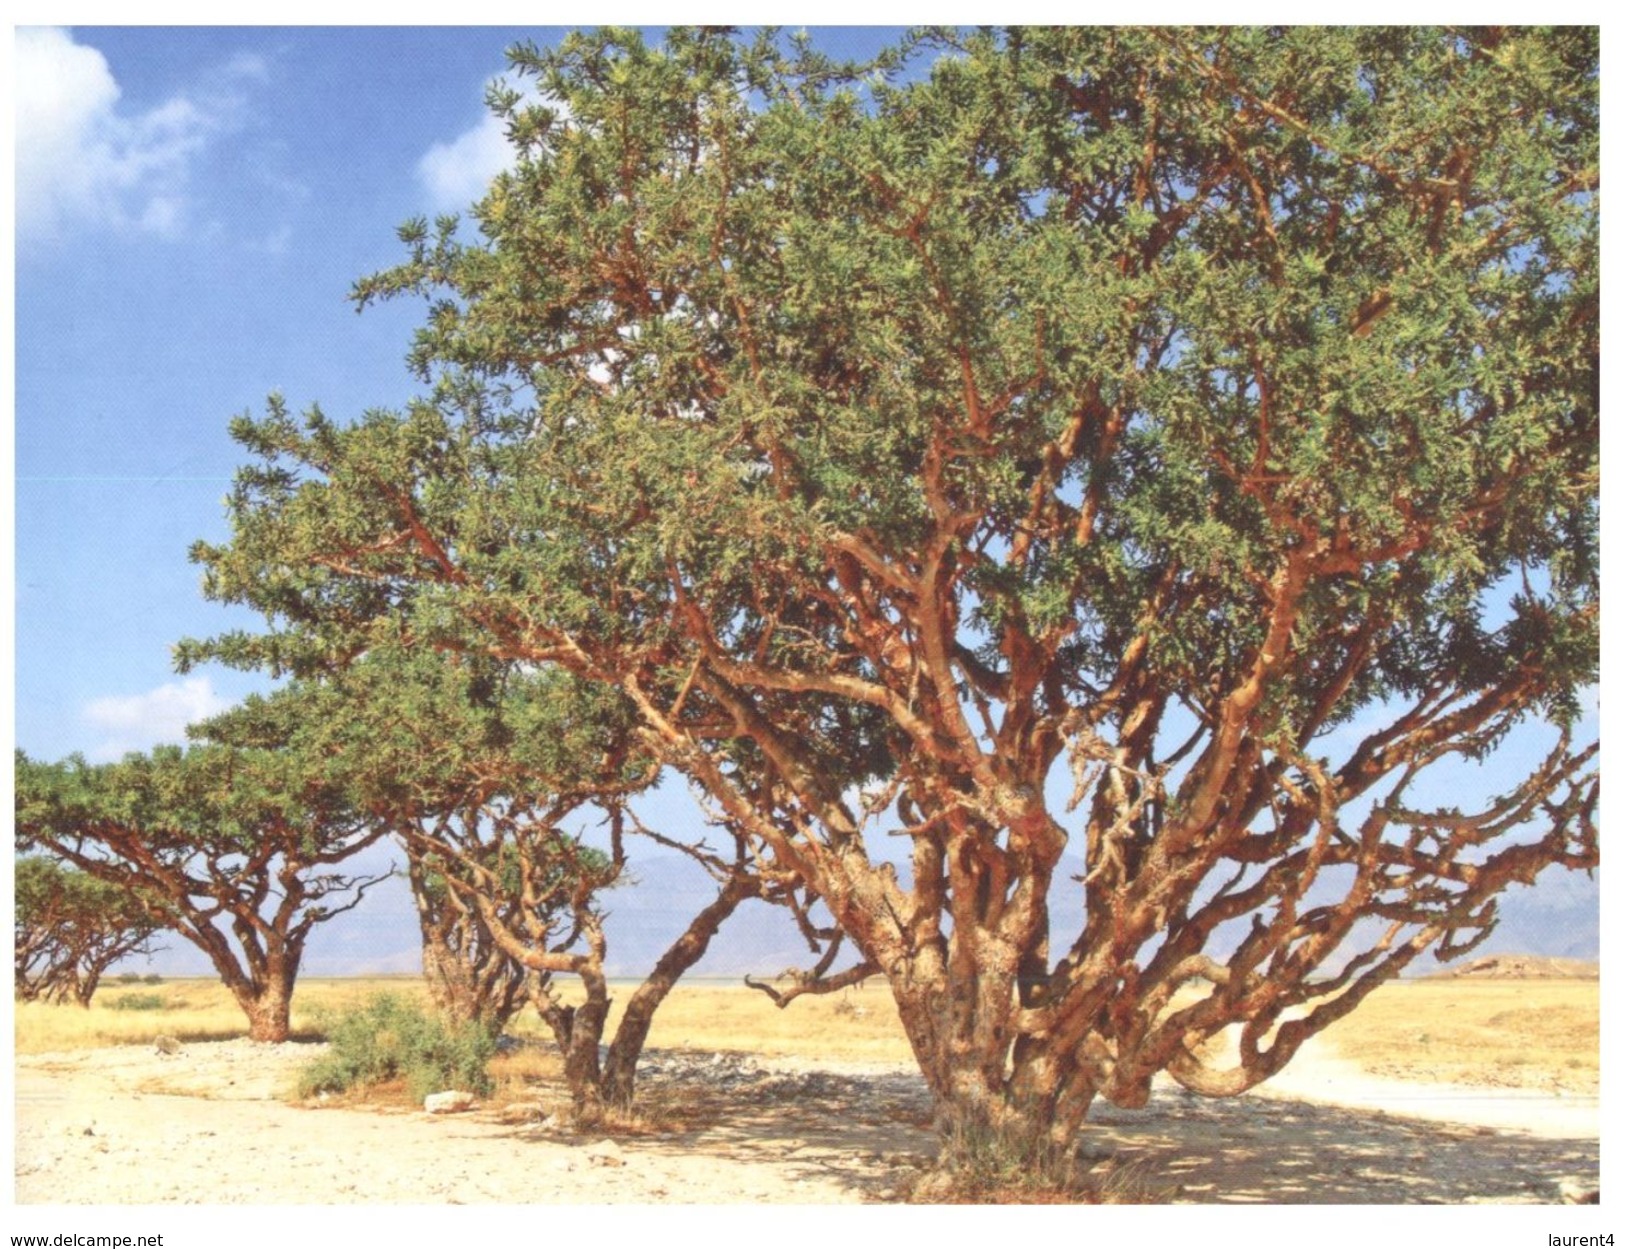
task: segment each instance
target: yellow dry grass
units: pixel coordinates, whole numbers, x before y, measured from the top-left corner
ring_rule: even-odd
[[[762,1056],[829,1060],[844,1062],[908,1062],[913,1056],[887,989],[879,983],[831,995],[802,997],[781,1010],[764,994],[736,984],[678,985],[655,1017],[648,1044],[657,1048],[740,1051]],[[611,1027],[617,1020],[618,1008],[611,1012]]]
[[[224,1040],[247,1036],[247,1021],[229,991],[217,979],[166,979],[158,984],[105,982],[99,989],[88,1010],[78,1006],[19,1002],[15,1004],[15,1049],[20,1055],[129,1044],[151,1044],[162,1034],[183,1041]],[[324,1011],[342,1010],[379,991],[416,995],[424,993],[420,977],[371,979],[303,979],[297,985],[290,1018],[295,1036],[313,1037],[319,1034],[319,1019]],[[157,1009],[119,1009],[119,1003],[156,997],[163,1003]]]
[[[1470,981],[1443,979],[1388,984],[1324,1035],[1329,1048],[1373,1074],[1408,1080],[1446,1081],[1580,1092],[1596,1091],[1599,1074],[1599,982],[1583,980]],[[654,1048],[739,1051],[763,1056],[838,1061],[907,1062],[912,1056],[888,994],[880,984],[823,997],[806,997],[779,1011],[766,996],[738,985],[699,981],[678,986],[656,1017],[647,1045]],[[24,1054],[123,1044],[149,1044],[160,1034],[191,1041],[245,1036],[247,1023],[223,985],[207,980],[167,980],[159,985],[106,984],[90,1009],[18,1002],[15,1017],[16,1050]],[[416,977],[300,981],[291,1017],[296,1035],[317,1035],[321,1016],[383,991],[419,996],[424,990]],[[500,1060],[515,1069],[492,1072],[512,1087],[526,1080],[525,1064],[541,1063],[551,1075],[551,1059],[533,1053]],[[162,1010],[117,1010],[113,1005],[120,997],[160,995]],[[515,1024],[517,1032],[545,1037],[545,1028],[532,1011]],[[617,986],[608,1036],[634,986]]]
[[[1394,982],[1377,990],[1351,1014],[1324,1034],[1333,1051],[1372,1074],[1410,1081],[1439,1081],[1585,1093],[1597,1092],[1600,1071],[1599,980],[1483,980],[1438,979]]]

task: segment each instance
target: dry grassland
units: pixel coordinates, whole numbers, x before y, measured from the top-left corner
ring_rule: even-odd
[[[1435,979],[1388,984],[1325,1034],[1337,1055],[1356,1062],[1370,1074],[1407,1081],[1434,1081],[1593,1094],[1598,1091],[1600,1062],[1599,981],[1575,979],[1482,981]]]
[[[1437,1081],[1594,1094],[1599,1078],[1599,982],[1594,980],[1474,981],[1439,979],[1396,983],[1385,987],[1324,1036],[1329,1049],[1373,1075],[1412,1081]],[[698,982],[679,986],[657,1015],[648,1044],[651,1048],[738,1052],[817,1063],[908,1062],[911,1053],[883,986],[800,1000],[782,1012],[763,995],[734,984]],[[15,1017],[16,1052],[27,1054],[126,1044],[151,1044],[160,1034],[186,1041],[223,1040],[246,1035],[245,1019],[218,981],[184,979],[155,985],[107,983],[89,1009],[18,1002]],[[418,996],[423,990],[416,977],[300,981],[292,1014],[296,1036],[318,1038],[322,1017],[382,991]],[[120,999],[157,997],[164,1003],[159,1009],[117,1009]],[[543,1026],[532,1013],[514,1026],[518,1033],[544,1035]]]
[[[158,984],[103,982],[88,1011],[77,1006],[19,1002],[15,1004],[15,1052],[21,1054],[45,1053],[123,1044],[150,1044],[161,1034],[186,1042],[226,1040],[247,1036],[247,1021],[229,991],[217,979],[167,979]],[[354,1005],[373,993],[384,991],[420,994],[423,986],[417,977],[379,979],[301,980],[296,987],[291,1023],[296,1039],[319,1039],[321,1013]],[[163,1004],[155,1009],[119,1009],[121,1005],[157,996]]]

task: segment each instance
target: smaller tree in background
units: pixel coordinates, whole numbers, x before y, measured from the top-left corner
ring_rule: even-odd
[[[792,906],[806,927],[805,909],[785,876],[755,858],[742,835],[732,834],[733,851],[722,854],[699,838],[676,839],[642,825],[622,799],[597,800],[609,830],[611,849],[606,855],[565,829],[566,821],[584,815],[583,804],[571,796],[557,796],[536,805],[522,805],[500,797],[464,818],[444,822],[421,837],[420,852],[448,884],[444,898],[466,926],[487,935],[504,956],[530,971],[527,992],[556,1038],[578,1120],[593,1122],[606,1107],[625,1108],[633,1102],[636,1071],[656,1012],[682,976],[703,957],[720,928],[745,900],[755,898]],[[718,884],[717,896],[693,915],[631,994],[605,1048],[611,1000],[607,963],[609,945],[599,898],[603,891],[627,880],[627,833],[649,837],[699,863]],[[560,982],[562,975],[576,978],[576,991],[567,993]]]
[[[704,955],[721,926],[748,897],[790,904],[812,932],[788,874],[760,860],[745,838],[728,829],[720,851],[699,834],[647,828],[629,804],[652,783],[658,771],[641,751],[632,710],[617,692],[593,687],[551,666],[528,666],[395,645],[380,629],[362,658],[307,681],[299,707],[304,731],[322,740],[321,752],[342,762],[356,799],[388,823],[405,847],[424,940],[424,969],[431,995],[443,1012],[499,1030],[526,999],[534,1003],[556,1039],[578,1116],[590,1122],[605,1107],[631,1104],[636,1068],[656,1012],[678,980]],[[602,892],[629,882],[627,844],[633,836],[657,844],[697,862],[717,883],[717,896],[694,913],[633,993],[604,1049],[611,1003]],[[254,701],[212,723],[218,733],[232,715],[262,720],[265,712]],[[605,832],[594,838],[589,828],[596,819]]]
[[[388,826],[356,807],[332,774],[331,761],[305,750],[297,739],[286,739],[275,749],[248,749],[213,743],[129,755],[119,763],[93,766],[77,755],[59,763],[40,763],[19,752],[16,761],[16,830],[18,849],[43,848],[140,906],[154,926],[173,930],[204,951],[248,1018],[251,1040],[286,1041],[292,990],[308,939],[316,926],[357,906],[367,889],[394,873],[358,874],[341,870],[342,863],[384,836]]]
[[[151,941],[159,926],[140,897],[43,856],[30,855],[16,859],[14,948],[15,996],[26,1001],[66,1002],[71,999],[87,1009],[106,969],[128,955],[153,953]]]
[[[447,1017],[478,1023],[494,1035],[500,1034],[530,999],[529,970],[505,954],[476,914],[456,905],[444,875],[416,851],[408,849],[407,874],[418,917],[423,951],[423,973],[428,993],[436,1009]]]

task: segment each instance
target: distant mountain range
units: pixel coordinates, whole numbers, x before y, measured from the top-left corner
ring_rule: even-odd
[[[1486,942],[1473,951],[1473,957],[1491,954],[1522,954],[1594,961],[1600,959],[1600,880],[1596,877],[1555,868],[1546,870],[1534,886],[1514,886],[1500,900],[1498,925]]]
[[[1516,954],[1500,955],[1491,954],[1472,958],[1458,962],[1436,974],[1436,978],[1492,980],[1527,979],[1560,979],[1595,980],[1600,979],[1600,964],[1596,961],[1568,958]]]
[[[644,976],[693,915],[715,898],[716,885],[689,861],[669,854],[647,857],[637,870],[638,882],[605,895],[609,974],[618,979]],[[1502,898],[1498,928],[1472,955],[1519,954],[1590,960],[1599,959],[1600,888],[1597,878],[1550,868],[1533,887],[1515,887]],[[415,972],[421,968],[416,919],[404,879],[377,886],[356,910],[318,929],[311,941],[303,970],[309,976],[342,976]],[[689,975],[703,978],[737,980],[747,974],[772,977],[788,968],[809,967],[814,960],[789,915],[761,902],[745,902],[722,928],[707,954]],[[124,965],[121,970],[154,970],[167,975],[210,975],[212,970],[199,952],[172,936],[150,966],[138,960]],[[1437,963],[1427,959],[1413,974],[1427,974],[1440,970]]]

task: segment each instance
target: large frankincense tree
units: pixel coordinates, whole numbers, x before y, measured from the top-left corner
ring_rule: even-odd
[[[1598,49],[1593,29],[1090,29],[930,34],[859,74],[767,37],[675,31],[656,49],[631,32],[602,32],[511,55],[545,102],[498,90],[516,159],[474,210],[475,239],[449,221],[406,226],[407,262],[360,284],[360,301],[419,293],[430,301],[412,360],[432,389],[409,410],[343,425],[281,406],[235,430],[256,461],[239,475],[230,544],[198,549],[211,595],[260,607],[274,631],[190,646],[184,656],[297,669],[365,649],[370,630],[569,672],[631,701],[645,750],[694,781],[730,822],[820,896],[860,961],[779,996],[884,975],[953,1141],[1068,1142],[1097,1098],[1135,1106],[1163,1070],[1199,1094],[1235,1094],[1278,1070],[1302,1044],[1427,950],[1462,951],[1493,927],[1498,893],[1550,865],[1595,865],[1596,747],[1576,731],[1598,660]],[[1544,725],[1544,754],[1468,809],[1431,810],[1417,781],[1451,758],[1479,759]],[[905,838],[907,863],[887,862],[882,834]],[[1228,1057],[1207,1044],[1237,1025]]]

